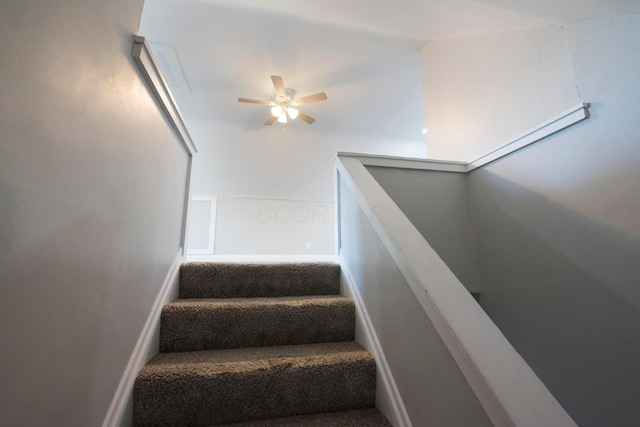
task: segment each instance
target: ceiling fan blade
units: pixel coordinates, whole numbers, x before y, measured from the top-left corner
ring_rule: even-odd
[[[308,115],[300,111],[298,113],[298,118],[299,118],[309,124],[311,124],[316,121],[315,120],[315,119]]]
[[[260,100],[245,98],[238,98],[238,100],[239,102],[256,104],[266,105],[270,105],[272,103],[269,101],[264,100]]]
[[[296,99],[297,101],[300,105],[305,104],[327,100],[327,96],[325,92],[322,92]]]
[[[286,97],[286,93],[282,77],[280,76],[272,75],[271,78],[276,92],[278,96],[285,97]]]
[[[273,116],[270,116],[264,124],[264,125],[269,126],[270,126],[276,121],[277,117]]]

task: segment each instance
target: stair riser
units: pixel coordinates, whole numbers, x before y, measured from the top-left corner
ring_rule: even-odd
[[[181,266],[179,299],[204,298],[238,298],[292,296],[313,295],[335,295],[339,294],[340,269],[338,265],[329,263],[309,264],[261,264],[242,265],[238,264],[204,263],[188,263]]]
[[[138,378],[134,388],[134,426],[140,427],[153,426],[209,426],[265,418],[289,416],[319,412],[327,412],[369,408],[375,405],[376,368],[374,360],[368,360],[300,368],[281,367],[248,373],[227,373],[213,376],[195,375],[177,376],[165,381],[148,381]]]
[[[301,344],[327,342],[353,341],[355,331],[355,307],[352,301],[345,303],[322,305],[310,305],[294,306],[282,305],[263,307],[255,309],[214,308],[210,310],[199,308],[189,308],[181,309],[165,307],[161,316],[160,349],[162,353],[235,348]]]

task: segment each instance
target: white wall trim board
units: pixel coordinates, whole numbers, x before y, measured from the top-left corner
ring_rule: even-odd
[[[185,195],[183,205],[182,233],[181,238],[181,244],[183,257],[186,257],[188,245],[188,234],[190,223],[191,201],[193,174],[193,155],[189,153],[188,159],[187,176],[185,186]]]
[[[134,382],[139,371],[158,350],[157,346],[159,341],[159,326],[161,310],[164,305],[177,296],[180,266],[184,260],[182,248],[173,261],[157,295],[119,384],[101,427],[120,427],[128,424],[126,411],[131,409],[132,393]]]
[[[216,195],[204,195],[201,197],[216,197],[220,199],[242,199],[259,200],[270,201],[285,202],[308,203],[334,203],[334,199],[320,200],[316,199],[312,200],[306,199],[295,199],[293,198],[289,199],[285,198],[269,197],[250,195],[242,195],[236,194],[230,195],[218,194]]]
[[[190,155],[197,153],[197,149],[188,131],[182,115],[165,79],[162,74],[153,55],[149,45],[144,37],[135,34],[134,38],[133,53],[134,59],[145,79],[161,106],[167,118],[174,129]]]
[[[450,161],[429,159],[408,158],[391,156],[377,155],[343,152],[338,152],[337,157],[354,157],[360,160],[364,166],[376,166],[411,169],[453,172],[466,173],[506,156],[526,146],[541,140],[546,137],[571,126],[589,117],[589,103],[581,103],[548,120],[490,151],[469,162]]]
[[[378,402],[379,409],[383,409],[388,408],[392,413],[385,411],[385,415],[389,418],[393,425],[397,427],[413,427],[392,374],[383,350],[361,296],[355,284],[355,280],[347,266],[347,264],[341,253],[338,257],[338,262],[341,267],[341,278],[343,292],[349,297],[354,300],[356,307],[357,321],[364,332],[364,337],[365,343],[360,343],[372,353],[376,361],[379,370],[381,382],[378,387],[382,384],[381,397],[385,402]]]
[[[306,262],[327,262],[336,263],[336,256],[333,254],[296,255],[296,254],[289,255],[285,254],[239,254],[235,255],[231,254],[217,254],[213,255],[188,255],[187,262],[213,262],[236,263],[286,263],[291,262],[295,263]]]
[[[162,108],[167,119],[182,143],[189,157],[186,184],[186,190],[183,213],[183,220],[181,241],[183,256],[187,251],[190,202],[192,186],[193,161],[193,157],[198,151],[196,146],[191,137],[179,108],[170,90],[168,85],[159,68],[149,45],[144,37],[138,35],[134,35],[133,51],[132,53],[134,60],[141,72],[144,79]]]
[[[493,322],[419,232],[377,182],[357,157],[337,157],[334,163],[344,182],[408,283],[493,424],[499,426],[537,427],[542,425],[565,426],[577,426],[574,422]]]
[[[209,231],[207,238],[207,249],[199,249],[187,248],[187,255],[214,255],[215,243],[216,220],[217,214],[217,197],[209,196],[193,196],[190,201],[206,202],[210,202]]]
[[[341,218],[340,199],[341,201],[340,192],[340,187],[339,183],[340,177],[339,171],[335,169],[333,174],[334,184],[334,216],[335,214],[334,237],[335,241],[334,242],[335,247],[334,252],[337,256],[340,254],[341,230],[341,223],[338,218]]]
[[[526,146],[536,142],[550,135],[588,118],[589,116],[589,103],[581,103],[576,105],[564,112],[546,121],[500,146],[482,155],[467,164],[467,172],[468,172],[514,152]]]
[[[434,160],[414,158],[409,158],[392,156],[363,154],[357,153],[339,152],[336,157],[354,157],[359,159],[364,166],[377,166],[399,168],[425,170],[443,171],[452,172],[466,172],[468,163],[463,162]]]

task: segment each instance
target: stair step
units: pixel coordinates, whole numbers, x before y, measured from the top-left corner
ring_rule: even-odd
[[[179,298],[183,299],[202,298],[236,298],[316,295],[339,295],[340,268],[338,264],[332,263],[287,263],[265,264],[205,263],[186,263],[181,266]]]
[[[134,426],[207,426],[234,423],[260,419],[370,408],[375,406],[376,364],[370,353],[354,342],[329,343],[159,354],[140,371],[134,386]]]
[[[319,296],[234,299],[200,299],[178,300],[168,304],[162,309],[160,333],[160,349],[161,353],[235,348],[301,344],[326,342],[353,341],[355,332],[355,305],[351,299],[337,295]]]
[[[393,427],[385,416],[375,409],[366,409],[364,410],[358,410],[308,415],[252,421],[232,424],[228,424],[222,427]]]

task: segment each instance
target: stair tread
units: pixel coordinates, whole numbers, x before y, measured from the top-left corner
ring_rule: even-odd
[[[186,263],[181,266],[179,300],[167,304],[162,310],[160,322],[160,352],[139,371],[133,390],[133,424],[138,427],[233,425],[237,427],[301,427],[391,426],[375,408],[376,384],[376,364],[372,354],[355,341],[355,303],[350,299],[340,295],[340,266],[331,263],[261,264]]]
[[[324,364],[349,363],[363,362],[374,363],[372,355],[356,342],[340,342],[336,343],[325,343],[281,346],[240,348],[217,350],[208,350],[192,352],[164,353],[155,356],[140,372],[138,378],[143,379],[150,377],[175,377],[175,375],[196,375],[200,376],[217,375],[226,372],[232,372],[236,373],[267,369],[275,369],[279,367],[295,367],[316,366]]]
[[[372,355],[355,342],[315,344],[159,354],[140,371],[134,385],[134,423],[137,427],[182,426],[204,426],[299,415],[373,408],[375,403],[376,365]]]
[[[220,427],[351,427],[355,426],[362,427],[392,427],[391,423],[387,420],[385,416],[376,409],[365,409],[363,410],[358,410],[316,414],[295,416],[291,417],[266,419],[231,424],[227,424]]]
[[[326,342],[353,341],[355,326],[355,305],[351,299],[336,295],[323,296],[252,298],[214,299],[198,299],[180,300],[167,304],[162,310],[160,334],[160,348],[162,353],[221,349],[240,347],[276,346]]]
[[[315,295],[339,294],[340,266],[334,263],[277,263],[255,264],[215,263],[189,262],[182,265],[180,272],[180,298],[200,298],[204,297],[215,298],[248,297],[262,296]]]
[[[198,308],[250,308],[258,306],[278,306],[283,305],[292,306],[315,305],[320,304],[324,305],[331,304],[354,304],[350,298],[338,295],[308,295],[306,296],[259,297],[235,298],[200,298],[180,299],[169,303],[164,306],[165,309]]]

